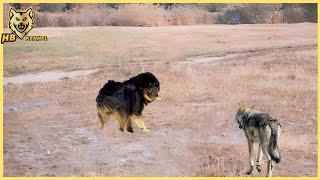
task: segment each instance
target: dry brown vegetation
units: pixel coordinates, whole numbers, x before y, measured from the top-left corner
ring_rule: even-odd
[[[174,7],[169,10],[164,9],[163,7],[150,4],[128,4],[120,7],[118,9],[108,8],[104,6],[86,5],[76,11],[64,12],[37,12],[35,17],[36,27],[46,27],[50,26],[57,27],[80,26],[152,26],[175,25],[208,24],[213,22],[213,17],[208,14],[204,7],[194,6],[190,5]],[[6,12],[11,6],[5,6]],[[4,13],[6,18],[8,13]],[[8,24],[6,19],[4,24]]]
[[[288,23],[311,22],[317,22],[317,8],[316,4],[231,4],[211,4],[175,4],[167,8],[163,5],[155,4],[117,4],[117,8],[111,8],[110,4],[73,4],[78,8],[66,11],[63,11],[65,4],[23,4],[21,8],[27,8],[31,6],[36,10],[35,22],[37,27],[58,27],[81,26],[156,26],[179,25],[208,24],[245,24],[268,23]],[[6,4],[4,7],[4,17],[8,17],[8,11],[12,5]],[[4,18],[4,27],[8,26],[8,18]]]
[[[4,45],[4,65],[5,77],[32,72],[38,72],[50,70],[66,70],[100,68],[99,72],[86,76],[44,83],[40,82],[28,84],[11,84],[4,87],[4,176],[243,176],[247,166],[247,154],[245,136],[234,121],[237,101],[256,105],[257,109],[269,112],[280,120],[283,130],[279,144],[283,162],[275,166],[274,176],[316,176],[317,172],[317,33],[317,25],[309,23],[287,25],[241,25],[235,26],[221,25],[166,27],[110,27],[88,28],[36,28],[32,33],[49,35],[49,42],[30,43],[22,41]],[[151,132],[144,133],[135,128],[136,134],[120,133],[114,121],[108,123],[103,131],[98,131],[95,98],[98,91],[108,79],[112,79],[122,81],[143,71],[149,71],[155,74],[161,83],[160,100],[148,105],[144,111],[145,121]],[[236,55],[223,60],[207,62],[188,61],[187,58],[202,58],[202,55],[220,57],[228,54]],[[253,176],[265,176],[266,162],[261,173],[254,172]]]

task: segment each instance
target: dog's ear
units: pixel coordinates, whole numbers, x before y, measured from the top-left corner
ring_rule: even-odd
[[[34,14],[33,10],[31,9],[33,8],[28,8],[26,12],[30,17],[31,18],[33,18]]]
[[[240,114],[242,114],[245,110],[245,105],[243,103],[239,102],[238,105],[238,109],[237,113]]]
[[[238,102],[238,108],[245,108],[245,106],[242,102]]]
[[[12,8],[10,8],[9,13],[10,20],[13,16],[14,16],[14,14],[18,13]]]

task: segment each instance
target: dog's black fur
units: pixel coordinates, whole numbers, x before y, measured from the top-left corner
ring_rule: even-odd
[[[118,119],[120,126],[120,130],[123,131],[123,126],[120,122],[125,123],[125,124],[129,121],[131,116],[142,116],[142,112],[145,106],[155,100],[158,95],[160,88],[160,84],[156,77],[150,72],[145,72],[147,73],[142,73],[123,82],[117,82],[110,79],[100,90],[96,100],[98,110],[98,114],[103,127],[104,123],[109,119],[112,114],[117,113],[119,119]],[[129,122],[127,130],[132,133],[133,131],[131,126],[132,122]]]

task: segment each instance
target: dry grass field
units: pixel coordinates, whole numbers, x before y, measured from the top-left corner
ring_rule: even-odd
[[[4,44],[4,76],[5,82],[13,77],[30,73],[84,70],[99,69],[92,74],[73,77],[64,77],[54,81],[41,81],[22,84],[12,81],[4,86],[4,176],[243,176],[248,164],[247,159],[247,145],[244,134],[234,120],[238,101],[251,105],[255,104],[257,109],[268,112],[281,121],[282,129],[279,145],[283,161],[275,166],[273,176],[316,176],[317,170],[317,24],[311,23],[300,24],[256,25],[218,25],[143,27],[88,27],[56,28],[35,28],[29,35],[48,35],[48,42],[29,42],[21,41]],[[110,79],[121,81],[146,70],[154,73],[161,83],[160,98],[146,107],[144,112],[145,122],[152,132],[146,133],[135,128],[136,133],[120,132],[115,121],[110,121],[102,132],[98,128],[98,119],[96,111],[95,98],[100,88]],[[264,159],[262,173],[254,172],[252,176],[264,176],[266,172],[266,160]]]

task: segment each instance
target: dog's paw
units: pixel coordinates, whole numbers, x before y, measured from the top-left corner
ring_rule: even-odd
[[[127,131],[131,133],[134,133],[133,128],[127,128]]]
[[[145,131],[143,132],[150,132],[152,130],[145,128],[141,130]]]
[[[119,131],[124,132],[124,129],[123,128],[119,128]]]
[[[248,175],[252,174],[253,170],[253,166],[249,166],[251,167],[246,171],[247,176]]]
[[[261,172],[262,168],[263,167],[259,164],[257,164],[256,167],[257,171],[260,172]]]

